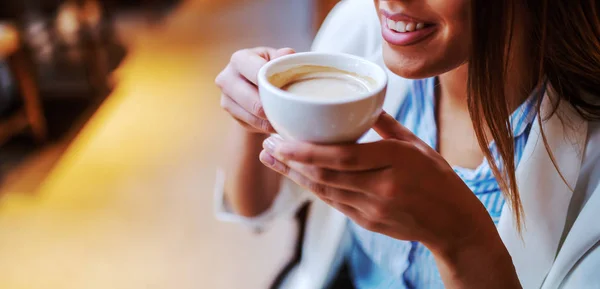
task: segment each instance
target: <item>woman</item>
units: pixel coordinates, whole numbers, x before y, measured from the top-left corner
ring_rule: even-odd
[[[307,223],[301,262],[287,277],[282,287],[291,288],[488,288],[600,288],[600,225],[594,220],[600,205],[600,98],[600,2],[593,0],[570,1],[550,0],[503,1],[465,0],[386,1],[346,0],[332,12],[318,36],[314,50],[354,53],[386,65],[391,74],[385,110],[372,131],[359,144],[326,146],[286,141],[268,135],[274,132],[262,111],[255,84],[258,68],[269,60],[293,52],[289,49],[258,48],[238,51],[215,81],[223,91],[221,104],[238,122],[223,187],[219,187],[221,216],[260,228],[273,219],[293,212],[307,200],[314,200]]]

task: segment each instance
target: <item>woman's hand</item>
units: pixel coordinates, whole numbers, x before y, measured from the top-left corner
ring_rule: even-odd
[[[257,75],[260,68],[270,60],[286,55],[294,53],[294,50],[288,48],[278,49],[263,47],[258,48],[239,50],[232,55],[230,62],[227,66],[217,77],[215,82],[222,92],[221,99],[221,107],[225,110],[249,132],[266,134],[275,132],[266,118],[259,97],[257,85]]]
[[[268,138],[263,144],[264,149],[259,156],[263,164],[280,173],[316,194],[319,198],[337,209],[365,228],[397,239],[419,241],[429,248],[433,253],[447,288],[520,288],[511,260],[485,207],[455,173],[449,164],[436,152],[387,114],[383,113],[374,128],[384,139],[375,143],[340,145],[318,145],[285,141],[275,137]]]
[[[384,113],[379,119],[374,128],[384,139],[375,143],[343,145],[317,145],[285,141],[274,137],[267,139],[264,143],[265,150],[260,154],[261,161],[314,193],[320,198],[346,215],[365,228],[400,240],[417,240],[430,247],[443,249],[451,243],[469,239],[476,235],[479,230],[491,228],[496,230],[485,208],[442,157],[390,116]]]
[[[260,68],[270,60],[294,52],[291,48],[279,49],[261,47],[257,48],[241,50],[234,53],[229,64],[216,78],[215,82],[221,88],[221,107],[229,113],[241,126],[235,125],[229,135],[228,147],[226,156],[224,193],[226,202],[237,214],[248,217],[256,216],[264,212],[270,207],[277,196],[281,176],[263,166],[256,157],[262,149],[262,143],[268,135],[275,131],[267,120],[262,108],[257,87],[257,75]]]

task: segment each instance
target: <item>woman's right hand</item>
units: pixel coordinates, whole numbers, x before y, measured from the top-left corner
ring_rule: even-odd
[[[239,50],[233,54],[229,63],[226,67],[217,77],[215,81],[216,85],[221,89],[221,107],[226,111],[248,131],[252,133],[267,134],[274,133],[275,131],[267,119],[260,101],[257,85],[257,77],[259,69],[269,61],[282,56],[294,53],[294,50],[290,48],[277,49],[265,47],[259,47],[255,48]]]

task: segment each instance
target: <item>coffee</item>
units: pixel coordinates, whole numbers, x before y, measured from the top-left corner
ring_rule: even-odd
[[[324,98],[335,99],[352,97],[364,94],[373,89],[376,81],[368,77],[330,67],[313,65],[304,65],[287,70],[283,72],[277,73],[269,77],[269,82],[277,87],[301,97]]]

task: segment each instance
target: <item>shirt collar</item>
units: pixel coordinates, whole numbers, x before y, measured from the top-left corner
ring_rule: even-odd
[[[534,90],[528,98],[511,114],[510,118],[510,122],[513,134],[515,138],[523,134],[531,123],[533,122],[537,115],[537,105],[540,99],[544,95],[546,86],[542,85]]]

